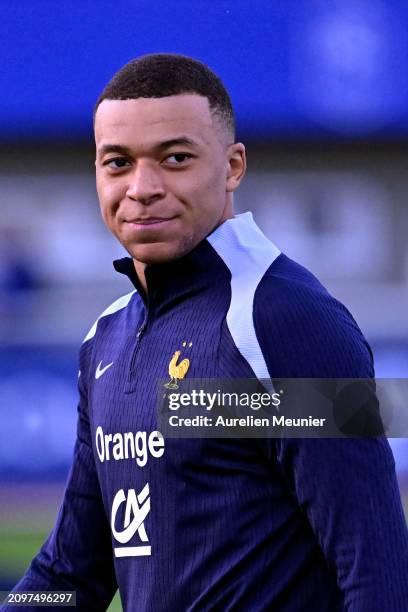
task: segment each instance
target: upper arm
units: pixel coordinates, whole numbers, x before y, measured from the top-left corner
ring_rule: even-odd
[[[285,478],[301,509],[306,515],[329,565],[334,568],[347,610],[360,611],[405,611],[408,600],[408,535],[396,478],[393,456],[386,437],[367,438],[294,439],[284,438],[276,441],[277,458]],[[350,313],[322,288],[301,283],[290,285],[282,281],[262,287],[254,307],[254,321],[259,342],[269,371],[272,378],[370,378],[374,376],[371,350]]]
[[[258,287],[254,302],[254,324],[258,340],[271,377],[302,378],[368,378],[374,376],[373,357],[369,346],[355,321],[347,309],[323,288],[313,276],[310,282],[294,282],[281,278],[272,278],[266,274]]]

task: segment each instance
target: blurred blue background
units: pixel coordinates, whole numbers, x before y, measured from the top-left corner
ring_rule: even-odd
[[[215,69],[225,82],[233,97],[242,133],[249,137],[313,138],[317,136],[345,138],[375,134],[381,137],[403,137],[408,135],[407,44],[408,5],[403,1],[387,2],[363,0],[320,1],[304,0],[270,1],[193,0],[165,1],[83,0],[79,3],[22,0],[13,3],[3,2],[0,29],[3,56],[0,87],[6,94],[1,101],[0,129],[4,138],[12,141],[16,138],[54,142],[61,138],[91,138],[91,111],[96,96],[113,73],[124,63],[139,54],[162,51],[182,52],[203,60]]]
[[[206,62],[226,82],[236,110],[239,138],[247,144],[249,163],[248,174],[236,197],[237,212],[251,209],[263,230],[287,254],[310,268],[351,311],[374,349],[378,377],[406,377],[408,369],[408,210],[407,206],[408,82],[408,6],[405,2],[274,0],[111,1],[60,2],[21,0],[17,3],[1,1],[0,140],[0,425],[0,587],[10,585],[21,569],[31,535],[34,549],[53,521],[70,462],[75,432],[77,357],[80,342],[101,311],[119,296],[129,291],[127,280],[114,272],[111,261],[123,253],[100,221],[93,177],[92,105],[113,73],[134,56],[152,52],[179,52]],[[408,449],[406,440],[392,440],[403,497],[408,492]]]

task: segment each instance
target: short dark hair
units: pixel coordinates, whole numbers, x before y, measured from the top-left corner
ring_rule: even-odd
[[[160,54],[148,54],[132,60],[122,67],[112,78],[105,87],[97,100],[94,110],[94,116],[102,100],[121,100],[143,98],[159,98],[186,93],[194,93],[206,97],[209,102],[210,110],[224,122],[231,135],[235,140],[235,120],[231,101],[228,93],[220,78],[202,62],[183,55],[158,53]]]

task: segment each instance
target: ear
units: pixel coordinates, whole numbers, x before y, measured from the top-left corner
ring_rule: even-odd
[[[245,146],[241,143],[234,143],[228,147],[228,160],[227,175],[226,192],[233,192],[239,185],[244,176],[246,169],[246,157]]]

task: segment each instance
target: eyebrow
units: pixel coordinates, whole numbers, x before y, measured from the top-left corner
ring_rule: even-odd
[[[167,149],[178,145],[193,146],[198,146],[198,143],[190,138],[188,138],[183,136],[159,142],[152,146],[152,150],[156,152],[160,152]],[[103,144],[98,151],[98,155],[102,156],[108,153],[120,153],[126,155],[131,155],[131,150],[127,147],[122,145],[116,144]]]

